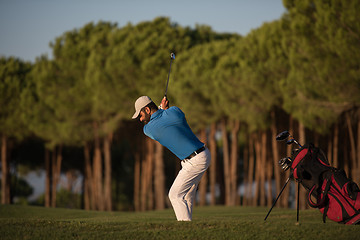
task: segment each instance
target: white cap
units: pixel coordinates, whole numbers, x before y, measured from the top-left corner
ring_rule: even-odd
[[[148,105],[148,104],[152,102],[153,101],[149,98],[151,97],[146,96],[142,96],[138,98],[135,103],[135,112],[133,116],[132,115],[132,119],[134,119],[138,117],[140,113],[141,109]]]

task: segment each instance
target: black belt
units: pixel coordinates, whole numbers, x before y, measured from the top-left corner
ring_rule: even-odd
[[[200,153],[206,149],[204,145],[203,147],[200,148],[195,151],[187,157],[184,159],[185,161],[185,159],[188,160],[192,158]]]

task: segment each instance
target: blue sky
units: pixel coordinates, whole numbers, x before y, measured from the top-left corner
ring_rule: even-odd
[[[50,42],[67,31],[82,27],[89,22],[107,21],[118,24],[119,28],[129,23],[136,24],[143,21],[150,21],[159,16],[168,16],[171,21],[180,25],[193,27],[197,24],[208,25],[215,31],[237,33],[244,35],[248,34],[251,30],[259,27],[265,22],[270,22],[280,18],[285,11],[281,0],[173,0],[56,0],[0,0],[0,56],[14,56],[29,61],[33,61],[43,54],[51,56]]]

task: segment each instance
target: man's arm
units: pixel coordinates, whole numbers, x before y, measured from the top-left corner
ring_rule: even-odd
[[[160,108],[165,110],[169,108],[169,102],[167,98],[165,97],[164,97],[161,102],[160,107]]]

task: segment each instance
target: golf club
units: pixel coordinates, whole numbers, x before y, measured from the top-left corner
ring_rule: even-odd
[[[170,64],[168,76],[166,87],[165,93],[164,96],[165,97],[167,98],[167,93],[169,81],[170,74],[171,70],[172,60],[175,60],[175,55],[176,54],[172,53],[170,55]]]
[[[290,135],[289,131],[284,131],[282,132],[276,136],[276,140],[278,141],[282,141],[286,140],[290,137],[291,139],[287,141],[288,146],[289,145],[294,143],[298,145],[301,148],[302,147],[301,144],[300,144]]]

